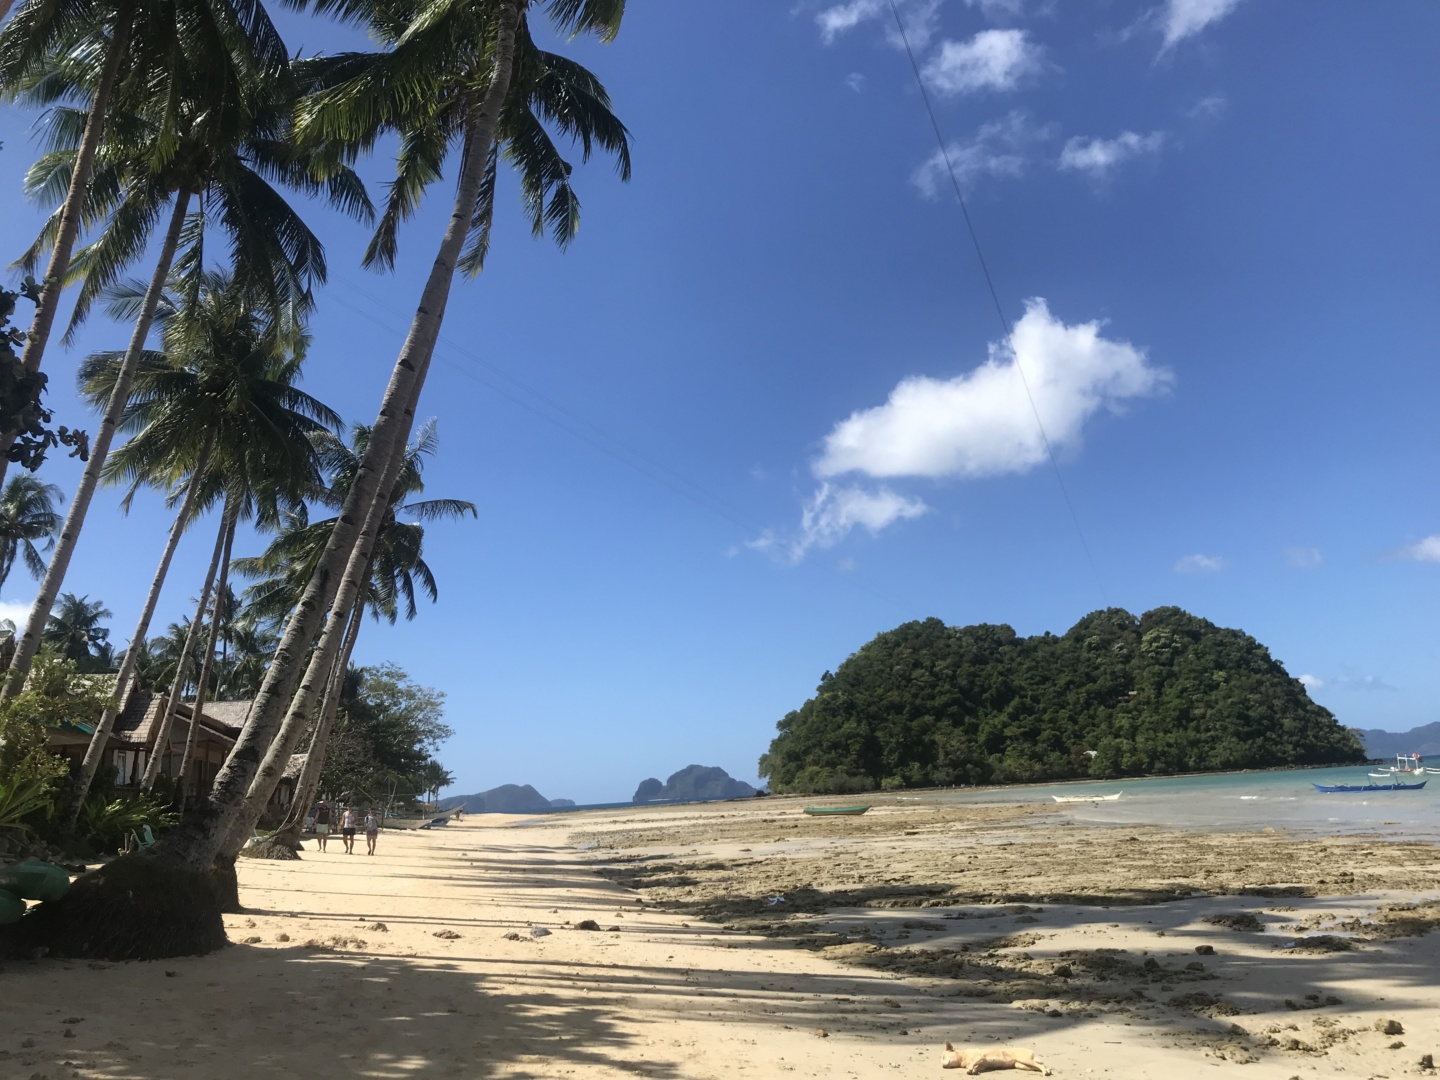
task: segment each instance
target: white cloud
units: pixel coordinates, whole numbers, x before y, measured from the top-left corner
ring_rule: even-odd
[[[1323,564],[1323,553],[1317,548],[1311,547],[1298,546],[1285,549],[1285,558],[1288,565],[1294,569],[1311,570],[1320,568]]]
[[[863,73],[853,72],[846,76],[844,83],[848,88],[857,93],[863,92],[866,82],[866,77]]]
[[[1197,553],[1184,556],[1177,560],[1174,566],[1175,572],[1187,574],[1200,573],[1218,573],[1223,569],[1225,562],[1223,558],[1218,556],[1211,556]]]
[[[1385,681],[1382,677],[1371,674],[1354,675],[1344,674],[1322,678],[1309,674],[1298,675],[1298,680],[1311,692],[1323,689],[1334,691],[1373,692],[1395,692],[1397,688]]]
[[[820,29],[822,40],[827,45],[831,44],[841,35],[864,23],[876,20],[884,20],[887,40],[898,47],[903,44],[894,26],[888,0],[848,0],[826,8],[817,13],[815,20]],[[897,5],[908,42],[913,49],[921,50],[927,47],[937,27],[940,0],[897,0]]]
[[[935,197],[943,186],[948,184],[947,159],[962,187],[968,188],[977,180],[985,177],[1002,178],[1019,176],[1024,170],[1036,145],[1055,137],[1055,125],[1036,125],[1024,110],[1014,110],[1004,117],[981,126],[971,139],[951,141],[943,152],[938,150],[915,171],[912,181],[925,197]]]
[[[1068,325],[1053,317],[1043,299],[1031,299],[1007,342],[991,343],[988,360],[974,370],[947,380],[918,375],[899,382],[884,405],[855,412],[832,429],[812,470],[820,480],[855,472],[878,478],[917,477],[982,477],[1027,471],[1046,460],[1045,444],[1035,420],[1038,412],[1052,445],[1057,449],[1078,446],[1085,421],[1102,409],[1119,410],[1127,400],[1157,394],[1173,381],[1169,372],[1149,364],[1144,351],[1124,341],[1103,338],[1099,322]],[[1033,399],[1033,409],[1017,366],[1017,359]]]
[[[7,620],[14,623],[18,630],[23,630],[27,623],[33,604],[33,600],[27,601],[0,601],[0,620]]]
[[[930,510],[923,501],[904,497],[884,486],[871,490],[852,485],[834,485],[823,481],[803,509],[799,534],[787,536],[768,531],[758,539],[747,543],[751,548],[776,554],[791,562],[799,562],[812,549],[833,547],[857,527],[863,527],[873,535],[898,521],[916,519]]]
[[[1021,79],[1041,69],[1043,49],[1029,40],[1026,31],[1015,29],[993,29],[980,32],[967,41],[943,41],[938,50],[922,68],[923,77],[928,85],[941,95],[953,95],[986,90],[1013,90]]]
[[[1144,136],[1128,130],[1113,139],[1072,137],[1065,143],[1059,159],[1059,167],[1063,170],[1082,172],[1096,178],[1103,178],[1119,164],[1142,155],[1158,152],[1165,140],[1165,133],[1156,131]]]
[[[1167,0],[1158,13],[1158,20],[1164,38],[1162,51],[1169,50],[1181,41],[1196,34],[1230,14],[1239,4],[1241,0]]]
[[[1427,537],[1414,544],[1401,549],[1398,554],[1402,558],[1423,562],[1440,562],[1440,534],[1436,534]]]

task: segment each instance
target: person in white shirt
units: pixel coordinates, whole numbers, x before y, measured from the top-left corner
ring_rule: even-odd
[[[358,815],[353,806],[347,805],[341,817],[341,828],[344,847],[347,854],[353,854],[358,821]]]

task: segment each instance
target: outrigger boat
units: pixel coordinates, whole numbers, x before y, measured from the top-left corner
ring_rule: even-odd
[[[872,807],[868,804],[857,805],[830,807],[805,807],[803,811],[806,815],[817,816],[856,816],[863,815]]]
[[[416,830],[444,826],[463,808],[455,807],[448,810],[419,816],[384,816],[381,822],[383,828],[394,829]]]
[[[1420,776],[1429,774],[1440,775],[1440,769],[1428,768],[1423,765],[1423,759],[1419,753],[1409,754],[1396,754],[1396,765],[1384,769],[1378,772],[1371,772],[1367,774],[1373,779],[1390,779],[1398,781],[1401,777]]]
[[[1366,785],[1330,785],[1312,784],[1317,791],[1323,793],[1350,793],[1413,790],[1423,789],[1428,781],[1422,780],[1416,783],[1401,783],[1397,781],[1392,783],[1384,784],[1371,783]]]
[[[1105,795],[1071,796],[1051,795],[1052,799],[1057,803],[1065,804],[1072,803],[1084,803],[1104,801],[1109,802],[1119,801],[1123,791]]]

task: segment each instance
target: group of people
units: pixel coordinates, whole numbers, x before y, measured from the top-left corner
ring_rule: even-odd
[[[375,855],[381,819],[373,807],[367,809],[362,816],[357,808],[347,803],[342,807],[322,800],[313,807],[307,819],[307,829],[314,832],[320,852],[326,851],[329,837],[338,825],[346,854],[354,854],[356,832],[363,828],[367,846],[367,855]]]

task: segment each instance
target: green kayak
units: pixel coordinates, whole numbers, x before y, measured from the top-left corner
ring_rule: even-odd
[[[806,807],[803,812],[808,815],[817,816],[859,816],[871,809],[870,804],[830,807]]]
[[[0,889],[6,890],[26,899],[42,901],[58,900],[69,889],[70,875],[61,867],[36,859],[28,859],[10,866],[0,868]]]
[[[10,890],[0,889],[0,925],[10,924],[19,920],[26,911],[26,902]]]

